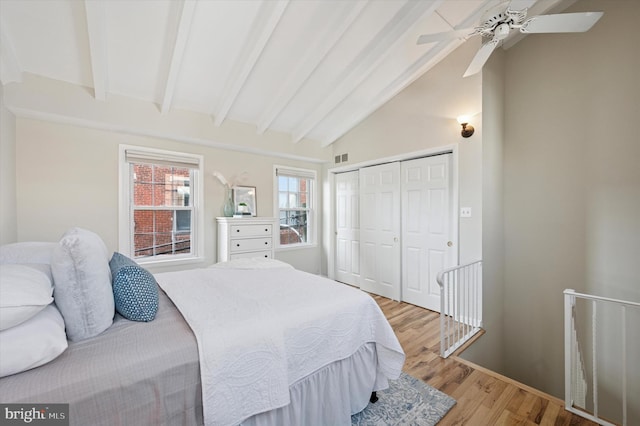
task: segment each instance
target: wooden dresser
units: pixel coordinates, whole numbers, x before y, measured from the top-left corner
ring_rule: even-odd
[[[274,248],[276,240],[278,221],[274,218],[261,217],[241,218],[217,217],[217,258],[218,262],[241,258],[259,257],[264,258],[274,258]]]

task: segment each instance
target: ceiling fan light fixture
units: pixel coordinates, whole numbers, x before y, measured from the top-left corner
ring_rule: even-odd
[[[494,33],[494,39],[500,41],[504,39],[509,35],[510,31],[510,27],[508,23],[502,23],[495,28]]]

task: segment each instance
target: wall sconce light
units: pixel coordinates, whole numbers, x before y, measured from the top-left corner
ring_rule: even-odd
[[[469,124],[468,125],[470,116],[463,115],[458,117],[457,118],[458,123],[462,125],[461,135],[463,138],[467,138],[473,135],[474,131],[474,127]]]

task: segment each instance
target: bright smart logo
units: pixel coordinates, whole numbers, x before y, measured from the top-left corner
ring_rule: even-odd
[[[41,426],[69,426],[69,404],[0,404],[0,413],[2,413],[0,420],[0,425],[20,425],[31,424]]]

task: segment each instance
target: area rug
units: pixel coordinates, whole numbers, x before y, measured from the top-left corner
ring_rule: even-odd
[[[408,425],[423,426],[436,425],[456,403],[454,399],[436,389],[409,375],[402,373],[398,380],[390,381],[390,388],[377,392],[378,402],[370,403],[363,411],[352,416],[352,426],[377,426]]]

